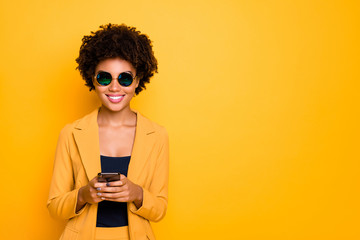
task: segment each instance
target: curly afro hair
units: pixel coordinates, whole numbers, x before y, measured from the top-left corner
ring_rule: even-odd
[[[123,24],[120,25],[108,23],[110,24],[100,26],[100,29],[95,32],[91,32],[92,35],[84,36],[82,40],[82,44],[80,48],[79,57],[75,60],[79,65],[75,68],[79,70],[82,77],[86,82],[85,85],[89,87],[89,91],[95,89],[92,79],[95,74],[95,69],[99,62],[105,59],[110,58],[118,57],[131,63],[136,70],[136,74],[139,79],[139,84],[135,91],[136,95],[146,88],[145,84],[150,82],[150,78],[156,73],[158,72],[157,60],[152,49],[152,43],[147,35],[143,34],[134,27],[130,27]]]

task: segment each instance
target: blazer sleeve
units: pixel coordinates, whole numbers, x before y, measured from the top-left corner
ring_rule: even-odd
[[[72,133],[71,130],[71,125],[67,124],[61,131],[58,140],[55,155],[52,179],[51,181],[48,200],[47,201],[47,207],[51,216],[58,219],[69,219],[76,216],[81,214],[87,206],[87,204],[78,212],[76,212],[76,208],[79,188],[74,189],[75,182],[73,168],[69,150],[69,139]]]
[[[143,217],[151,221],[158,222],[165,216],[167,208],[168,196],[168,190],[169,168],[169,142],[168,135],[165,129],[166,128],[162,128],[161,141],[155,169],[154,178],[153,178],[149,189],[143,188],[143,202],[141,207],[137,209],[134,203],[129,205],[131,212]]]

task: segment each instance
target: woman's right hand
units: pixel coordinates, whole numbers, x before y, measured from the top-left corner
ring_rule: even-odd
[[[76,212],[77,212],[87,203],[93,204],[96,203],[103,201],[100,196],[97,195],[98,192],[94,185],[94,184],[98,182],[98,178],[97,176],[92,179],[92,180],[88,182],[88,184],[80,188],[78,194],[78,199],[77,203]]]

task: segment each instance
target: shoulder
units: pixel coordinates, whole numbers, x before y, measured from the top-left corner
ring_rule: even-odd
[[[76,121],[75,121],[71,123],[68,123],[63,127],[62,128],[60,131],[59,136],[59,141],[64,141],[68,142],[71,138],[76,125]]]
[[[61,129],[60,134],[61,135],[71,135],[75,128],[76,129],[81,129],[85,126],[89,126],[96,118],[96,114],[97,114],[98,109],[99,108],[95,109],[91,112],[69,123],[65,124],[65,126]]]

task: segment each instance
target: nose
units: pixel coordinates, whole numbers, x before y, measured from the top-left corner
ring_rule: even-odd
[[[121,90],[121,86],[118,81],[117,79],[113,79],[109,85],[109,90],[113,92],[117,92]]]

